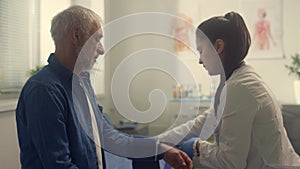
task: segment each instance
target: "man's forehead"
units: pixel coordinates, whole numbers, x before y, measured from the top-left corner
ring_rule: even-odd
[[[94,34],[95,38],[100,39],[103,37],[103,33],[101,28],[97,30]]]
[[[94,36],[98,36],[102,37],[103,35],[102,27],[99,25],[95,25],[92,29],[92,33]]]

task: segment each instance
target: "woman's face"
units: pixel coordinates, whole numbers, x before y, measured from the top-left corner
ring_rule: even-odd
[[[221,74],[221,73],[223,69],[219,56],[215,49],[215,48],[211,42],[206,38],[197,38],[196,41],[197,50],[198,50],[200,56],[199,59],[199,64],[202,64],[204,68],[208,71],[209,75],[216,75]]]

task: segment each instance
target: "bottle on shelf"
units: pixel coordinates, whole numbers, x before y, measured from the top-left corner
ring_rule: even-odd
[[[173,93],[173,99],[176,99],[177,97],[177,88],[178,87],[174,86],[173,87],[172,95]]]
[[[183,84],[172,85],[172,97],[173,99],[182,98],[198,98],[202,96],[201,88],[201,84],[194,85],[190,84],[183,85]]]

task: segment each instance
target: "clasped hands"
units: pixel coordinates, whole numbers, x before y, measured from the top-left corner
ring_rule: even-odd
[[[165,152],[164,155],[164,160],[175,169],[192,169],[193,167],[193,163],[191,159],[192,159],[194,154],[193,152],[193,148],[194,142],[198,140],[198,138],[194,137],[196,138],[191,138],[191,139],[186,141],[178,147],[179,149],[169,146],[165,144],[162,144],[162,147]]]

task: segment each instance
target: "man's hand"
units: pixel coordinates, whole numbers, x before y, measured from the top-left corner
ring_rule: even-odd
[[[195,141],[197,142],[196,144],[196,148],[200,148],[199,147],[198,143],[199,138],[198,137],[194,137],[184,142],[182,143],[184,144],[179,145],[179,147],[178,148],[184,152],[192,159],[194,155],[193,148]],[[198,147],[197,146],[198,144]]]
[[[174,168],[177,169],[191,169],[193,168],[193,164],[192,161],[187,154],[182,151],[172,147],[166,145],[162,145],[162,146],[166,152],[164,154],[164,160],[170,165]]]

